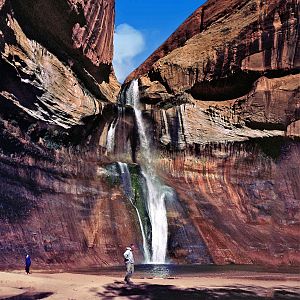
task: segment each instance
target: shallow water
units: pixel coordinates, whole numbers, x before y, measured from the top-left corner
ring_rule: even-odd
[[[185,265],[163,264],[142,264],[138,265],[135,265],[135,277],[148,278],[163,278],[178,277],[182,276],[189,277],[211,275],[219,276],[224,275],[235,275],[248,273],[281,274],[300,274],[300,267],[292,266],[274,267],[247,265],[228,265],[224,266],[208,265]],[[116,266],[114,267],[95,267],[73,270],[76,273],[82,273],[112,276],[123,276],[125,271],[125,266]]]

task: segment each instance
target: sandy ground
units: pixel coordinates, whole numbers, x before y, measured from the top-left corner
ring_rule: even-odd
[[[27,275],[19,271],[12,272],[0,272],[0,299],[52,299],[50,300],[81,299],[85,300],[92,299],[164,299],[168,300],[179,299],[251,299],[255,300],[264,299],[300,299],[300,275],[268,274],[246,274],[224,275],[220,274],[214,275],[205,275],[197,277],[181,277],[165,279],[155,278],[134,278],[134,286],[129,286],[124,284],[122,278],[111,277],[100,275],[95,275],[60,273],[53,274],[41,273],[35,273]]]

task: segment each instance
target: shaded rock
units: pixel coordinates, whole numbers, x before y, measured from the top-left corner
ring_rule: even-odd
[[[116,236],[127,236],[138,245],[143,243],[134,232],[138,225],[131,208],[117,183],[112,186],[108,175],[99,171],[107,166],[110,162],[104,154],[108,127],[114,115],[113,103],[116,99],[119,88],[112,69],[112,40],[114,25],[114,1],[70,1],[66,0],[44,1],[1,1],[0,10],[0,194],[0,246],[3,256],[2,267],[18,268],[22,266],[24,253],[30,253],[36,267],[69,268],[94,264],[108,265],[122,263],[122,253],[128,242],[117,242]],[[112,211],[118,212],[125,215],[113,216]],[[123,224],[120,220],[127,220],[127,229]],[[129,228],[132,235],[125,232]]]
[[[118,91],[118,85],[112,71],[113,40],[114,24],[114,1],[106,0],[76,1],[57,0],[51,2],[44,0],[26,2],[15,0],[11,2],[14,16],[29,39],[33,39],[39,43],[66,64],[70,66],[88,89],[100,99],[114,101]]]
[[[28,40],[17,23],[14,19],[10,19],[10,27],[16,33],[15,37],[19,42],[19,49],[12,45],[7,45],[2,53],[1,72],[5,72],[7,77],[1,78],[1,90],[2,107],[11,107],[11,110],[22,111],[34,119],[43,121],[60,126],[64,128],[70,128],[71,126],[83,124],[82,119],[88,116],[99,114],[103,106],[101,102],[94,98],[92,94],[80,84],[78,79],[72,70],[64,65],[58,58],[34,41]],[[3,108],[3,114],[9,114],[8,109]]]
[[[298,121],[291,123],[288,127],[287,131],[287,135],[293,137],[300,137],[300,122],[298,119]]]
[[[105,107],[116,101],[119,86],[112,70],[112,63],[114,5],[113,1],[97,1],[85,3],[78,1],[55,1],[51,2],[42,0],[32,2],[14,1],[6,2],[0,12],[0,48],[1,54],[0,71],[7,76],[1,76],[0,82],[1,118],[19,128],[22,134],[28,134],[34,142],[52,139],[56,140],[54,144],[78,143],[94,125],[94,121],[100,115]],[[84,34],[80,37],[77,28],[79,24]],[[88,9],[92,5],[93,9]]]
[[[1,154],[0,159],[0,249],[3,254],[2,267],[19,268],[23,265],[23,256],[30,252],[35,268],[63,268],[67,269],[90,265],[114,265],[122,263],[122,253],[127,245],[128,239],[138,245],[142,245],[142,241],[135,231],[139,226],[134,210],[118,184],[112,184],[107,175],[98,175],[97,168],[107,165],[96,152],[85,151],[81,153],[70,149],[66,150],[46,151],[47,159],[33,157],[28,153],[22,157],[15,155],[12,159]],[[141,255],[137,249],[137,259]]]
[[[1,52],[0,71],[8,75],[1,77],[0,84],[3,112],[7,114],[9,109],[20,111],[36,120],[40,120],[66,128],[76,125],[82,125],[85,118],[99,114],[103,107],[104,102],[115,101],[119,89],[118,84],[113,74],[111,63],[112,58],[114,6],[114,2],[93,1],[93,11],[87,8],[92,4],[86,2],[86,6],[78,2],[72,4],[66,1],[41,1],[35,2],[12,1],[5,5],[0,12],[1,24],[0,48]],[[77,34],[76,27],[81,24],[85,33],[81,38],[83,44],[79,47],[75,42],[81,41]],[[100,31],[101,22],[106,25],[102,26]]]

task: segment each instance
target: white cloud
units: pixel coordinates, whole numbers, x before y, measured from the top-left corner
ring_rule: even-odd
[[[114,59],[113,63],[115,72],[117,77],[120,82],[123,82],[127,75],[137,67],[137,63],[135,61],[135,57],[142,52],[145,48],[145,40],[143,34],[128,24],[124,23],[117,26],[115,31],[114,44]]]

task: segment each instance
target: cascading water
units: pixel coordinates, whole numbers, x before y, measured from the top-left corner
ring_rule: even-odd
[[[134,194],[132,188],[130,172],[129,173],[128,167],[126,163],[118,162],[119,167],[121,172],[121,177],[124,188],[125,193],[127,197],[130,201],[134,208],[135,208],[139,222],[143,240],[143,247],[145,260],[145,264],[150,262],[150,255],[147,242],[146,237],[141,218],[138,208],[136,206],[133,201],[134,197]]]
[[[106,152],[109,153],[113,153],[115,149],[115,140],[116,130],[118,123],[118,122],[121,117],[123,113],[123,111],[122,107],[118,106],[118,114],[117,116],[110,125],[107,135],[106,148]]]
[[[106,149],[107,153],[112,153],[114,150],[115,143],[114,145],[115,137],[115,133],[117,125],[117,120],[114,120],[110,126],[107,136],[107,140]]]
[[[167,244],[168,232],[167,213],[166,215],[165,199],[170,190],[170,188],[161,184],[154,169],[150,148],[150,144],[146,132],[145,126],[140,108],[139,93],[138,80],[133,80],[126,94],[126,100],[127,104],[132,104],[134,109],[137,125],[138,127],[142,159],[142,173],[146,180],[147,186],[147,202],[148,212],[152,230],[152,252],[151,263],[165,263]]]

